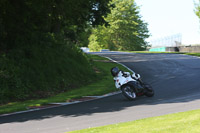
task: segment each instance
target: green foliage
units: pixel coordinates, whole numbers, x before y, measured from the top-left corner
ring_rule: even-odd
[[[109,45],[108,44],[109,40],[108,38],[109,36],[107,32],[106,31],[106,27],[104,26],[100,26],[93,28],[92,33],[89,38],[89,43],[88,47],[89,47],[91,51],[99,51],[104,48],[109,49]]]
[[[95,39],[97,40],[93,39],[92,40],[91,44],[94,44],[93,47],[99,45],[97,49],[102,48],[107,48],[113,50],[142,50],[146,49],[148,43],[144,40],[149,37],[147,26],[147,24],[143,22],[140,15],[139,14],[139,9],[136,5],[136,4],[134,0],[112,0],[109,4],[109,5],[111,12],[103,19],[110,25],[106,27],[104,26],[98,26],[100,27],[94,29],[93,33],[94,34],[90,36],[96,36],[91,38],[97,38]]]
[[[0,103],[16,100],[22,100],[40,97],[44,97],[73,88],[77,86],[82,85],[91,78],[94,78],[94,73],[92,70],[90,63],[81,51],[76,46],[83,46],[87,45],[88,41],[86,41],[91,31],[88,23],[90,23],[94,26],[98,24],[103,24],[102,15],[106,15],[109,10],[107,7],[108,0],[85,0],[83,1],[77,0],[17,0],[17,1],[11,0],[1,0],[0,3],[0,76]]]
[[[199,18],[200,20],[200,0],[199,1],[198,3],[195,3],[195,13]]]
[[[101,48],[99,43],[97,39],[97,35],[96,37],[93,33],[89,38],[89,43],[88,48],[89,46],[90,51],[100,51]]]
[[[25,45],[31,41],[29,40],[35,37],[39,32],[40,34],[53,33],[60,34],[62,31],[64,34],[66,39],[81,44],[80,40],[85,40],[88,36],[84,39],[83,38],[84,35],[82,34],[88,26],[88,20],[93,25],[101,24],[105,22],[104,21],[101,15],[105,15],[110,10],[106,7],[109,0],[86,0],[82,1],[78,0],[50,0],[52,1],[46,0],[20,0],[16,1],[10,0],[0,0],[0,32],[1,40],[0,47],[2,52],[17,48],[22,45],[21,41],[22,42],[27,41],[27,43],[23,43]]]

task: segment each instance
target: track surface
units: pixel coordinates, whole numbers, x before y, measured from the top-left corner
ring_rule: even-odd
[[[151,84],[155,90],[155,96],[151,98],[143,97],[138,98],[134,101],[128,101],[120,94],[100,99],[66,106],[19,114],[1,117],[0,118],[0,133],[33,133],[40,132],[57,133],[93,127],[129,121],[150,117],[196,109],[200,108],[200,58],[185,55],[173,54],[142,54],[111,52],[105,52],[103,53],[92,53],[109,57],[124,64],[136,72],[141,74],[143,80]]]

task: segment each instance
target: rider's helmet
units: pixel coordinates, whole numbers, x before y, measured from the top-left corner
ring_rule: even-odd
[[[111,68],[111,73],[113,77],[117,76],[119,72],[120,71],[118,67],[115,67]]]

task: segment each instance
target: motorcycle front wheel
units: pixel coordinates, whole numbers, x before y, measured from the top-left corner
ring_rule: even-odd
[[[136,94],[133,88],[128,85],[124,86],[121,88],[121,90],[123,95],[129,100],[134,100],[136,98]]]

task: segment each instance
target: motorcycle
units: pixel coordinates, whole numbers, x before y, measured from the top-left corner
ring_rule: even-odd
[[[123,95],[129,100],[133,100],[137,97],[142,96],[153,97],[154,95],[154,91],[152,87],[148,84],[142,81],[139,74],[133,73],[132,76],[129,72],[125,72],[121,71],[116,67],[115,67],[111,69],[111,72],[114,78],[115,85],[117,89],[121,89]]]

